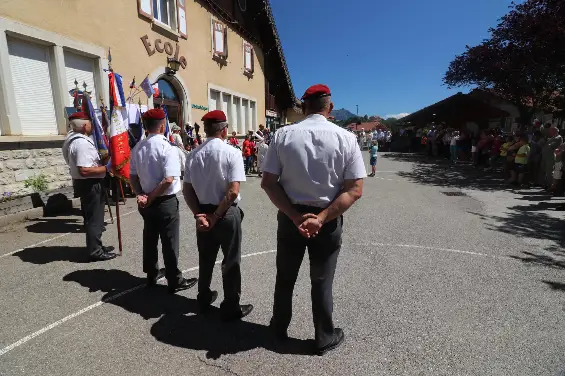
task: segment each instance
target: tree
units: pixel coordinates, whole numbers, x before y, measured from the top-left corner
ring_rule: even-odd
[[[452,61],[444,77],[444,83],[451,87],[458,86],[476,86],[483,89],[490,89],[519,106],[523,123],[529,121],[534,111],[555,109],[558,94],[565,88],[565,47],[565,5],[562,0],[528,0],[518,5],[513,3],[510,7],[511,11],[500,20],[496,28],[490,28],[491,37],[475,47],[466,46],[466,51]]]

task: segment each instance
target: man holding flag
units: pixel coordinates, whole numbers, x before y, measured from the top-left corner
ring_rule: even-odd
[[[110,165],[108,153],[106,153],[106,157],[101,159],[95,142],[90,137],[95,132],[90,116],[82,111],[69,116],[70,125],[72,130],[67,136],[62,148],[65,161],[69,167],[73,182],[73,186],[76,197],[80,197],[86,235],[86,246],[90,261],[103,261],[115,258],[116,254],[112,252],[114,248],[103,246],[101,238],[104,225],[105,190],[103,186],[103,181]]]

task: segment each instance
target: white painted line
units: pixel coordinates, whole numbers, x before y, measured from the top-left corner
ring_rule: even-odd
[[[481,253],[454,249],[444,248],[426,246],[403,244],[399,244],[377,243],[358,243],[355,245],[363,245],[367,246],[369,245],[373,246],[392,247],[408,248],[430,250],[454,253],[464,254],[483,257],[496,258],[506,258],[510,259],[509,257],[492,255]]]
[[[8,253],[0,255],[0,259],[1,258],[12,255],[25,249],[32,248],[52,241],[69,235],[77,232],[69,232],[67,233],[61,234],[54,237],[49,238],[40,242],[24,247]],[[122,218],[138,211],[136,210],[125,213],[120,215]],[[110,221],[112,219],[108,218],[104,220],[106,221]]]
[[[29,335],[0,350],[0,356],[2,356],[14,349],[39,336],[52,329],[57,327],[66,322],[107,303],[111,302],[123,296],[140,289],[146,285],[142,284],[137,286],[136,286],[117,294],[109,297],[82,309],[63,318]],[[265,251],[242,255],[241,257],[245,258],[273,253],[277,250],[271,250],[269,251]],[[192,271],[198,270],[200,267],[193,267],[182,271],[183,274]],[[214,265],[220,264],[222,260],[217,260]]]

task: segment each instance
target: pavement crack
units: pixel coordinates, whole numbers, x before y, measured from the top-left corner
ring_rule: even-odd
[[[229,367],[212,363],[209,362],[197,356],[197,359],[202,363],[203,363],[208,366],[218,369],[235,376],[242,376],[236,372],[232,371]]]

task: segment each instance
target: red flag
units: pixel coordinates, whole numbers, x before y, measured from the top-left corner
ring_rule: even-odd
[[[112,111],[110,123],[110,149],[112,157],[112,168],[114,176],[118,177],[127,182],[130,180],[130,159],[131,153],[129,145],[128,132],[128,117],[127,108],[115,106]]]

